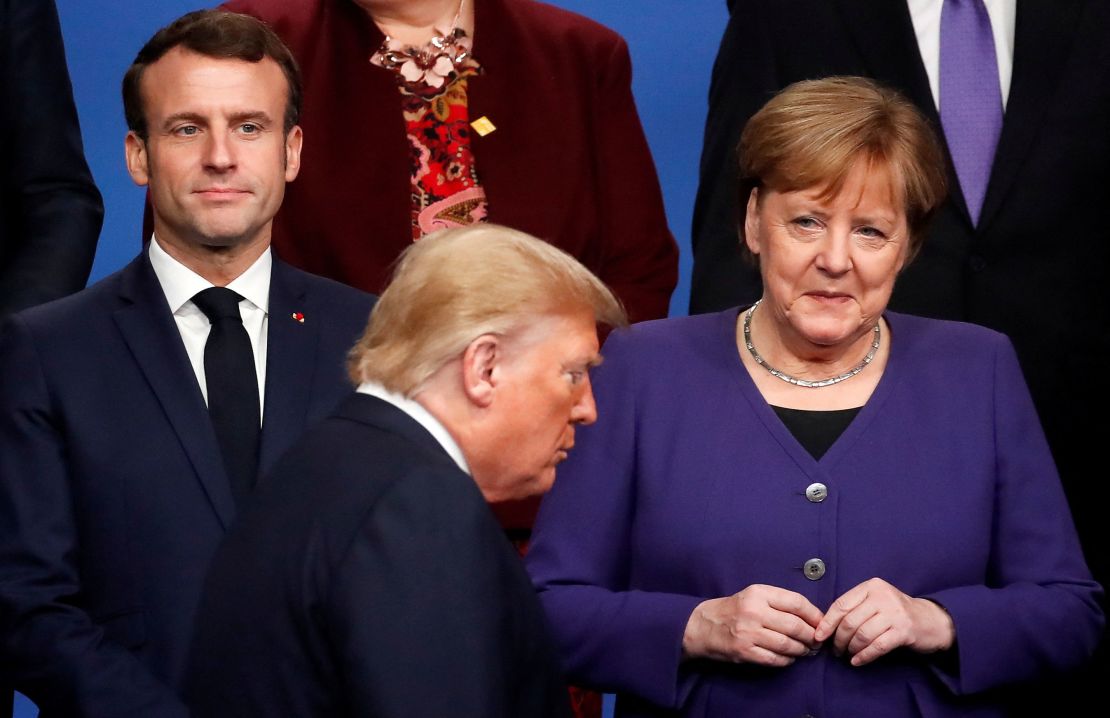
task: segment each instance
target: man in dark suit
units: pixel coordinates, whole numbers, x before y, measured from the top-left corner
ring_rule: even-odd
[[[372,296],[285,266],[269,253],[270,226],[287,182],[298,174],[300,145],[298,69],[284,46],[264,25],[244,16],[202,10],[161,29],[140,52],[124,81],[127,166],[134,181],[151,189],[156,215],[153,238],[145,252],[114,275],[72,296],[16,314],[0,334],[0,646],[17,688],[38,704],[42,716],[188,716],[178,691],[204,572],[249,483],[349,391],[342,359],[370,312]],[[237,427],[240,441],[226,431],[228,393],[224,364],[232,355],[249,374],[238,386],[249,398],[237,406],[253,420]],[[230,315],[208,320],[203,295],[231,296]],[[228,336],[243,339],[228,355],[213,351]],[[242,459],[253,469],[244,477]]]
[[[351,357],[350,371],[359,389],[285,455],[217,552],[204,590],[186,685],[191,708],[205,718],[302,718],[448,716],[455,718],[526,718],[569,715],[568,695],[547,637],[545,621],[520,561],[486,503],[545,493],[555,479],[556,467],[574,444],[575,425],[592,423],[596,417],[588,371],[598,360],[597,323],[624,324],[624,313],[611,291],[568,254],[528,235],[497,225],[477,225],[433,234],[410,246]]]
[[[0,319],[16,311],[78,291],[85,286],[92,265],[103,216],[103,205],[85,160],[55,3],[51,0],[12,0],[0,5],[0,147],[0,266]]]
[[[1061,474],[1093,574],[1105,586],[1110,585],[1110,554],[1101,548],[1108,541],[1101,479],[1088,468],[1104,464],[1103,444],[1110,433],[1110,384],[1100,380],[1110,348],[1110,227],[1102,218],[1110,176],[1110,56],[1103,48],[1110,29],[1110,4],[1085,0],[1004,0],[987,3],[1004,111],[983,200],[969,203],[964,179],[949,169],[950,198],[937,217],[922,252],[898,280],[890,306],[895,310],[983,324],[1008,334],[1015,345]],[[736,212],[748,198],[736,198],[736,144],[744,123],[774,92],[797,80],[837,74],[864,75],[904,92],[933,123],[952,154],[952,126],[941,121],[947,105],[938,77],[938,30],[943,28],[941,0],[803,0],[787,3],[735,0],[715,64],[693,229],[694,257],[690,311],[703,312],[754,301],[760,294],[758,273],[741,262],[737,253]],[[1110,652],[1105,642],[1092,676],[1110,676]],[[1084,693],[1059,690],[1052,710],[1069,715],[1064,701]],[[1098,681],[1078,681],[1095,701]]]

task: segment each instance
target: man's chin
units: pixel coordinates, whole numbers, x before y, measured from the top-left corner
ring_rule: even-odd
[[[213,228],[198,234],[197,243],[208,249],[215,251],[233,249],[249,244],[255,238],[256,234],[243,231],[242,228]]]
[[[552,487],[556,479],[557,472],[555,466],[550,466],[541,471],[533,480],[529,485],[529,496],[535,496],[547,493]]]
[[[229,249],[234,246],[240,246],[251,240],[250,237],[242,232],[234,231],[211,231],[201,235],[201,244],[211,250],[216,250]]]

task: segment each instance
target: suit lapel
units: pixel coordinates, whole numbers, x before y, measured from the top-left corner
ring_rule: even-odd
[[[836,0],[848,31],[872,78],[887,86],[898,89],[920,108],[928,119],[939,127],[939,118],[927,75],[917,47],[916,34],[905,2],[896,0]]]
[[[888,86],[898,89],[921,110],[934,129],[945,151],[950,202],[967,223],[972,222],[951,161],[939,115],[919,49],[916,35],[906,2],[899,0],[836,0],[850,33],[871,77]]]
[[[315,374],[321,316],[309,305],[304,278],[289,267],[275,258],[273,262],[269,303],[266,381],[260,463],[260,472],[265,473],[279,456],[296,440],[303,431],[309,410]]]
[[[179,333],[158,280],[144,252],[125,269],[121,277],[120,296],[126,306],[115,311],[114,318],[139,368],[161,405],[180,441],[216,513],[226,529],[235,515],[234,502],[216,438],[206,407]]]
[[[1015,31],[1013,72],[1003,126],[980,219],[980,229],[985,228],[997,213],[1008,190],[1011,186],[1040,126],[1046,110],[1053,100],[1060,75],[1069,56],[1083,0],[1023,0],[1017,4]]]

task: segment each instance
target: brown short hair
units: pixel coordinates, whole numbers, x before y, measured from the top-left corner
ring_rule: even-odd
[[[280,67],[287,81],[288,94],[284,119],[284,130],[286,134],[298,123],[302,105],[302,88],[300,70],[291,52],[278,36],[263,22],[247,15],[216,9],[205,9],[188,13],[156,32],[138,53],[123,79],[122,90],[125,117],[129,129],[146,141],[148,131],[140,86],[144,70],[177,46],[208,57],[258,62],[267,57],[275,61]]]
[[[782,192],[824,187],[827,197],[836,196],[858,159],[890,169],[898,199],[902,202],[910,233],[907,263],[919,252],[928,224],[947,193],[944,155],[935,131],[917,108],[897,92],[863,77],[838,76],[798,82],[783,89],[752,116],[743,130],[737,150],[739,165],[739,206],[743,212],[753,188],[765,187]],[[741,249],[753,258],[742,240]],[[739,227],[743,239],[743,221]]]
[[[349,376],[357,384],[374,380],[392,391],[412,397],[437,370],[461,354],[474,339],[486,333],[510,336],[530,326],[539,317],[591,309],[597,322],[614,327],[628,323],[619,299],[595,276],[568,253],[523,232],[494,224],[480,224],[438,231],[405,248],[391,280],[373,309],[367,330],[348,355]]]

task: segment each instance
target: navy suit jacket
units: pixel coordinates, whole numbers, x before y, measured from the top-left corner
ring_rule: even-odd
[[[103,217],[102,201],[85,160],[55,3],[51,0],[8,0],[0,4],[0,152],[0,269],[0,316],[83,289],[90,273]]]
[[[194,714],[208,718],[339,718],[343,716],[489,718],[542,718],[570,715],[567,694],[548,636],[546,621],[519,559],[475,485],[422,426],[399,409],[375,397],[354,393],[333,415],[313,428],[276,466],[217,552],[203,593],[185,688]]]
[[[144,252],[125,268],[80,293],[15,315],[0,336],[0,640],[17,689],[38,704],[42,716],[186,716],[177,692],[204,572],[236,509],[205,403],[159,282]],[[260,467],[263,473],[310,423],[326,415],[349,389],[343,357],[367,322],[373,296],[292,268],[274,259],[271,279],[266,380]]]

